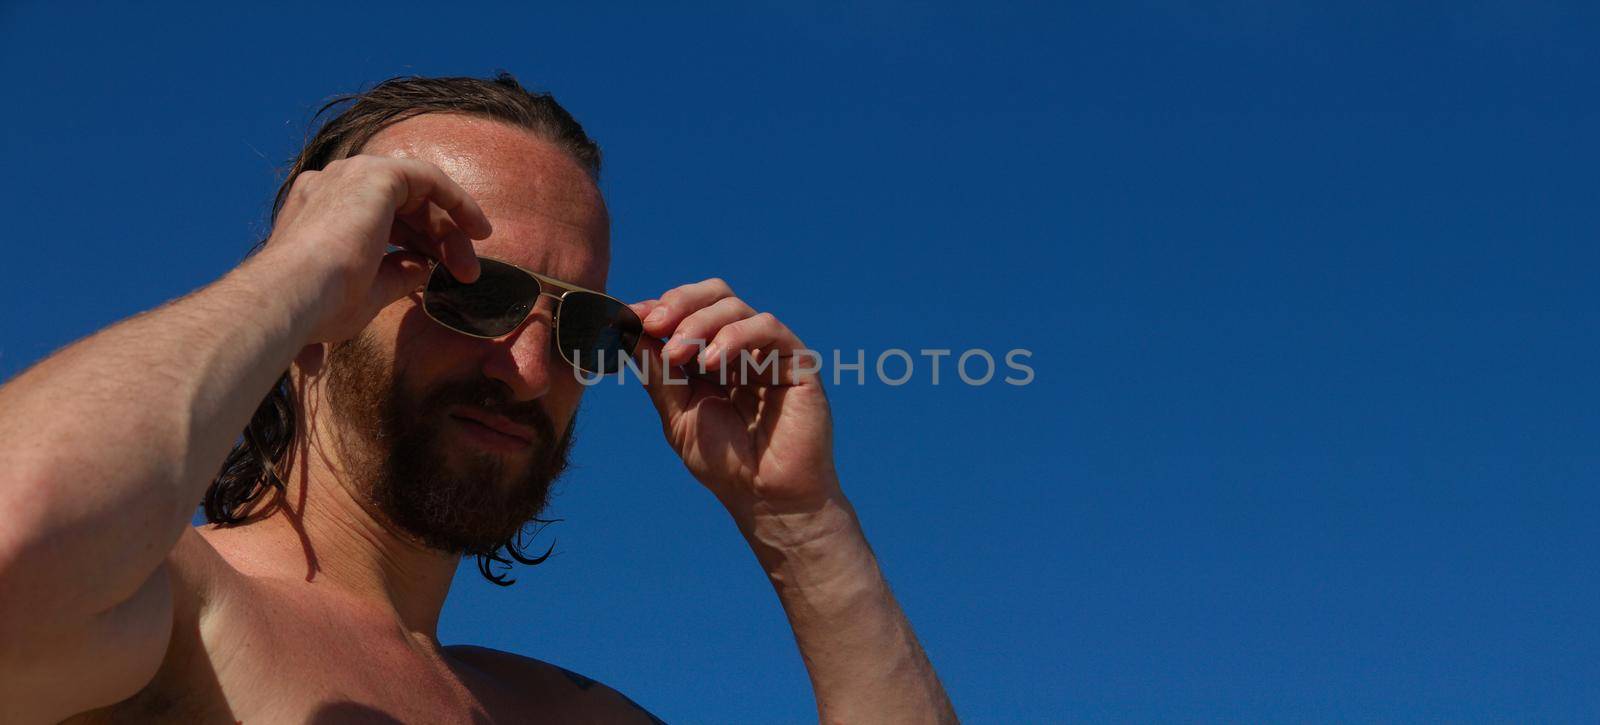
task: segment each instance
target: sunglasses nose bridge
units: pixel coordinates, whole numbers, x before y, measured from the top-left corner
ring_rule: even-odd
[[[533,307],[530,311],[530,317],[542,309],[547,311],[552,328],[554,327],[559,318],[559,313],[563,296],[562,294],[554,293],[541,289],[533,303]],[[549,298],[549,304],[544,304],[545,298]]]

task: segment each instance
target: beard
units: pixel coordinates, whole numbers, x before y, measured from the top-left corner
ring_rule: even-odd
[[[567,466],[576,414],[559,437],[541,401],[510,402],[506,386],[483,377],[440,382],[420,394],[409,389],[391,361],[383,357],[371,339],[364,334],[329,351],[329,406],[343,425],[336,443],[347,472],[361,479],[349,482],[364,506],[398,532],[424,546],[448,553],[500,560],[497,552],[504,548],[518,558],[522,530],[546,507],[551,487]],[[503,416],[536,432],[525,455],[511,458],[465,446],[449,446],[445,426],[453,424],[446,411],[454,405],[474,406]]]

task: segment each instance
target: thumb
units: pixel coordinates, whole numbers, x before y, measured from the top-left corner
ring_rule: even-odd
[[[375,309],[380,309],[426,284],[431,273],[431,267],[428,258],[421,254],[409,251],[396,251],[385,254],[381,261],[369,295]]]
[[[662,351],[662,342],[648,335],[642,335],[635,356],[643,375],[645,388],[656,408],[665,428],[685,409],[691,396],[691,390],[687,378],[674,376],[669,369]],[[682,376],[683,372],[678,370],[677,375]]]

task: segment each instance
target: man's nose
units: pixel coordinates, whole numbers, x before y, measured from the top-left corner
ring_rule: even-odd
[[[484,362],[483,372],[486,377],[499,381],[509,388],[514,403],[540,398],[548,392],[554,371],[551,338],[554,328],[550,316],[541,310],[529,318],[523,325],[506,337],[489,342],[491,349]]]

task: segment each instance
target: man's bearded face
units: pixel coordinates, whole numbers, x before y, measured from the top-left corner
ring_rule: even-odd
[[[551,420],[539,400],[509,402],[505,386],[481,376],[435,382],[417,390],[365,334],[330,351],[327,388],[331,407],[340,427],[338,449],[350,473],[367,479],[350,482],[365,499],[364,505],[425,546],[454,554],[487,555],[512,542],[519,531],[545,507],[551,485],[566,467],[573,425],[557,437]],[[535,439],[525,452],[514,456],[451,443],[445,426],[453,424],[446,411],[456,405],[472,406],[504,416],[535,431]]]

